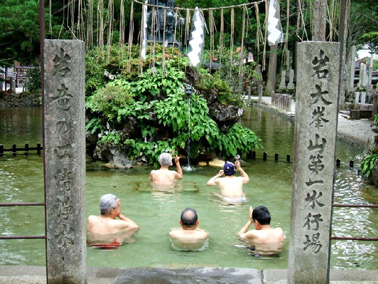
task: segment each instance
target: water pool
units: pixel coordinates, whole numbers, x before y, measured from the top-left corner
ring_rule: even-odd
[[[215,187],[206,187],[206,181],[220,170],[212,166],[198,167],[192,172],[184,172],[183,191],[172,194],[152,192],[148,182],[148,176],[153,167],[138,167],[128,170],[117,170],[107,169],[102,162],[87,162],[86,183],[86,215],[99,214],[98,199],[103,194],[112,192],[121,199],[123,213],[137,223],[141,229],[136,236],[137,241],[115,250],[101,250],[88,247],[87,253],[89,266],[115,267],[159,267],[172,268],[205,266],[265,269],[287,269],[290,223],[292,165],[285,162],[264,161],[260,159],[253,160],[246,159],[242,167],[249,174],[251,181],[243,187],[249,202],[241,205],[226,205],[211,194],[219,190]],[[0,191],[2,198],[1,202],[39,202],[43,200],[43,177],[42,158],[34,154],[27,156],[12,156],[8,154],[0,158]],[[267,258],[256,258],[248,255],[246,251],[235,246],[240,243],[236,237],[236,232],[247,222],[249,204],[266,206],[271,210],[273,227],[279,226],[283,228],[286,237],[284,250],[279,257]],[[257,151],[258,158],[266,150],[271,157],[276,152],[283,156],[293,153],[294,124],[265,110],[254,108],[246,112],[242,124],[251,128],[262,138],[265,149]],[[355,169],[350,170],[348,166],[350,158],[358,162],[361,157],[362,151],[340,142],[337,147],[337,154],[342,163],[336,174],[335,193],[335,203],[376,204],[378,200],[370,196],[361,188],[362,180]],[[0,110],[0,143],[9,146],[14,143],[23,144],[27,142],[35,144],[42,140],[41,129],[35,125],[41,125],[40,108],[27,108],[21,116],[22,109],[17,109],[17,115],[12,114],[12,109]],[[210,246],[203,252],[178,252],[171,249],[168,234],[171,228],[177,227],[181,211],[187,207],[193,207],[198,211],[200,227],[210,232]],[[370,242],[342,241],[332,241],[331,268],[376,269],[378,262],[378,251],[377,244]],[[334,214],[333,235],[375,237],[378,233],[378,213],[372,209],[336,208]],[[1,217],[0,230],[3,235],[44,234],[43,208],[35,207],[0,208]],[[44,240],[1,240],[0,245],[0,265],[45,265]]]

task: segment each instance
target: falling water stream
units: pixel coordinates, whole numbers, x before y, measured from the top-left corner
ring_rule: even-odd
[[[191,139],[190,141],[191,135],[191,89],[190,89],[186,91],[188,103],[188,131],[187,136],[188,134],[187,143],[187,165],[183,167],[183,170],[187,172],[195,170],[194,169],[190,164],[190,145]]]

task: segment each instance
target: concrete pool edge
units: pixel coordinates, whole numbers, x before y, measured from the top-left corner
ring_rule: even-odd
[[[205,267],[176,269],[154,268],[112,268],[88,267],[87,272],[88,283],[93,284],[144,283],[147,279],[149,283],[153,279],[162,283],[226,283],[287,284],[287,269],[269,269],[260,271],[255,269],[245,268],[227,268]],[[11,284],[15,283],[26,284],[42,284],[47,282],[45,276],[46,270],[44,266],[0,266],[0,284]],[[371,284],[378,283],[378,270],[342,270],[332,269],[330,273],[331,283],[340,284],[355,284],[360,283]],[[174,279],[174,282],[168,281]]]

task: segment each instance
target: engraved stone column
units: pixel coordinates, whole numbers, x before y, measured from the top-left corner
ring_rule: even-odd
[[[293,90],[295,89],[294,80],[294,70],[292,69],[290,69],[290,73],[289,82],[287,86],[288,91],[289,90]]]
[[[296,90],[297,98],[296,107],[294,165],[289,257],[288,283],[329,283],[330,234],[331,226],[333,185],[335,166],[335,150],[337,125],[339,64],[339,43],[325,42],[302,42],[297,45],[297,52],[302,55],[297,58],[297,86]]]
[[[368,74],[368,81],[367,86],[368,90],[373,88],[372,83],[372,75],[374,67],[374,65],[373,54],[371,54],[369,65]]]
[[[346,86],[347,91],[352,91],[354,90],[354,86],[355,68],[355,60],[356,50],[356,46],[352,46],[350,51],[348,55],[348,60],[349,72],[347,72],[347,76],[348,80],[345,82],[347,83]]]
[[[86,283],[86,238],[85,197],[85,99],[84,84],[85,74],[85,47],[84,42],[77,40],[46,40],[44,55],[45,65],[44,120],[44,143],[45,159],[44,163],[45,173],[47,228],[47,270],[48,283]]]
[[[286,77],[286,71],[284,70],[282,70],[281,75],[281,79],[279,87],[279,89],[284,90],[286,90],[286,81],[285,83]]]

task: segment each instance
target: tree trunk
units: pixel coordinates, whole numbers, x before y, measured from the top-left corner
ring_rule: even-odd
[[[275,90],[276,83],[276,79],[277,59],[277,45],[272,45],[274,46],[270,46],[269,62],[268,71],[267,85],[266,86],[265,95],[271,96],[273,91]]]
[[[326,29],[327,13],[326,15],[327,9],[327,0],[314,0],[313,5],[313,10],[311,22],[312,24],[312,40],[315,41],[325,41],[326,39]]]
[[[339,39],[341,52],[340,57],[340,72],[339,81],[340,79],[339,86],[339,109],[344,109],[345,105],[346,89],[346,52],[346,39],[348,32],[348,22],[350,11],[350,2],[346,0],[341,0],[341,5],[340,10],[345,12],[345,14],[341,12],[340,15],[340,29],[344,29],[339,31]]]

